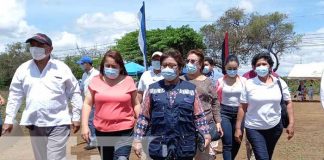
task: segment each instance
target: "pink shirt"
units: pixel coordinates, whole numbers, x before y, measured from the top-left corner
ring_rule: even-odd
[[[95,110],[94,125],[97,130],[104,132],[111,132],[125,130],[133,128],[135,123],[135,115],[134,108],[132,104],[132,100],[131,93],[137,90],[134,81],[130,76],[126,76],[124,80],[114,86],[110,86],[99,77],[101,76],[95,76],[92,80],[89,85],[89,89],[93,94],[94,98]]]

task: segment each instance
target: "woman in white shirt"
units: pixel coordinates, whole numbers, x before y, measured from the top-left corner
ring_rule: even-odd
[[[274,63],[270,55],[265,53],[255,55],[251,63],[256,67],[255,70],[258,76],[247,81],[241,95],[241,104],[238,113],[235,135],[236,140],[240,143],[242,140],[241,124],[244,119],[247,138],[252,145],[253,151],[257,160],[271,160],[275,146],[281,135],[283,130],[283,126],[281,122],[281,106],[280,104],[282,96],[287,105],[289,120],[289,125],[286,131],[288,134],[288,140],[292,138],[294,134],[294,119],[292,103],[287,84],[282,79],[271,76],[272,67]],[[282,92],[281,92],[278,81],[280,81],[282,88]]]
[[[224,160],[234,160],[237,154],[240,147],[240,143],[236,142],[234,138],[235,129],[236,121],[238,110],[240,103],[240,98],[242,90],[243,90],[246,79],[242,77],[237,74],[238,70],[239,64],[238,58],[234,55],[229,55],[226,61],[226,66],[225,64],[226,71],[226,75],[219,79],[216,84],[217,90],[218,98],[221,108],[221,119],[222,117],[221,125],[223,129],[224,134],[222,138],[223,148],[223,156]]]

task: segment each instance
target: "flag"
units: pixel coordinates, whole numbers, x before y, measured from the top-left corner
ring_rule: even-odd
[[[145,69],[146,70],[147,70],[146,61],[146,31],[145,14],[145,4],[143,0],[143,4],[138,14],[139,26],[139,30],[138,41],[139,47],[143,55],[143,61]]]
[[[221,57],[222,61],[222,72],[225,76],[226,72],[225,66],[226,60],[229,54],[229,49],[228,36],[228,32],[226,32],[225,35],[224,40],[222,46],[222,53]]]

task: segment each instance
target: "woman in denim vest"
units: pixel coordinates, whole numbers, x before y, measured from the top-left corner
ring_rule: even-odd
[[[140,155],[142,148],[141,142],[148,131],[150,136],[149,138],[148,149],[149,156],[153,159],[168,159],[187,160],[191,159],[195,156],[197,143],[196,142],[197,130],[199,131],[205,141],[202,147],[206,147],[210,142],[209,127],[196,91],[196,86],[186,81],[181,80],[179,77],[180,72],[184,65],[180,52],[172,49],[163,54],[161,58],[161,74],[163,75],[164,79],[150,85],[146,93],[136,127],[134,135],[135,137],[134,144],[135,154]]]

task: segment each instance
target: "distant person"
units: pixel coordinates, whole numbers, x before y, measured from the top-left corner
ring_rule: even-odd
[[[301,80],[300,82],[299,80],[299,85],[297,90],[298,92],[298,97],[299,101],[304,101],[306,98],[305,94],[306,96],[306,87],[303,80]]]
[[[152,70],[145,71],[142,75],[138,83],[138,92],[137,97],[140,103],[142,102],[143,96],[145,93],[144,92],[148,89],[149,85],[163,79],[163,75],[162,77],[161,72],[160,57],[162,56],[162,52],[157,51],[152,54],[152,60],[151,64],[152,66]]]
[[[204,62],[204,67],[202,73],[207,77],[212,80],[213,85],[215,85],[217,80],[224,75],[215,68],[215,63],[212,58],[208,57],[205,57]]]
[[[66,145],[70,134],[71,126],[75,134],[80,128],[80,117],[82,105],[82,98],[78,82],[69,67],[61,61],[53,59],[51,53],[53,49],[51,40],[46,34],[38,33],[25,41],[30,44],[29,50],[33,58],[19,66],[12,79],[9,90],[9,95],[7,104],[5,121],[3,126],[4,134],[12,131],[15,118],[23,100],[26,99],[26,106],[22,115],[20,125],[26,126],[29,131],[34,154],[36,160],[41,160],[66,159]],[[70,114],[69,105],[73,106]]]
[[[102,160],[110,160],[129,159],[133,137],[133,129],[140,110],[140,105],[136,97],[137,93],[134,81],[127,73],[121,54],[117,51],[109,50],[102,59],[100,65],[100,75],[93,77],[89,85],[88,84],[89,93],[87,91],[82,110],[82,137],[89,143],[91,134],[88,123],[92,107],[95,106],[95,113],[93,122],[94,124],[98,141],[98,149]],[[117,143],[109,144],[113,138]]]
[[[80,87],[83,98],[85,97],[85,96],[88,92],[88,86],[92,78],[98,75],[99,75],[99,71],[93,67],[93,60],[88,56],[83,56],[77,63],[77,65],[78,63],[84,72],[82,76]],[[95,134],[95,128],[93,123],[94,115],[94,105],[91,110],[91,111],[88,124],[91,132],[90,140],[86,147],[84,148],[87,150],[95,149],[97,145],[96,135]]]
[[[0,135],[1,137],[2,129],[2,116],[1,118],[2,113],[0,111]],[[4,98],[0,95],[0,106],[4,105],[6,102]]]
[[[311,83],[307,90],[308,92],[308,96],[310,101],[311,100],[312,102],[314,94],[314,89],[312,84]]]
[[[248,79],[241,94],[240,102],[241,104],[239,108],[236,125],[235,138],[241,144],[243,134],[241,128],[242,122],[244,122],[247,138],[251,144],[256,160],[271,160],[276,145],[283,131],[283,125],[281,121],[281,100],[283,99],[287,105],[287,109],[289,118],[289,124],[286,130],[288,134],[287,138],[290,140],[294,135],[294,117],[291,97],[286,82],[279,78],[274,77],[271,73],[274,62],[269,54],[263,53],[254,56],[252,60],[252,65],[255,66],[255,72],[257,73],[257,77],[250,79]],[[282,91],[280,88],[280,83],[282,87]]]
[[[323,109],[324,107],[324,72],[323,72],[321,80],[320,91],[320,98]]]
[[[239,150],[241,144],[236,141],[234,137],[237,117],[238,110],[240,102],[241,93],[245,87],[246,79],[238,75],[239,61],[237,56],[233,55],[229,55],[226,60],[225,66],[226,74],[222,78],[218,79],[216,86],[217,88],[218,100],[220,104],[221,108],[221,117],[222,121],[221,124],[223,129],[224,135],[222,138],[223,150],[223,156],[224,160],[234,160]],[[243,131],[243,126],[241,126],[241,127]]]

